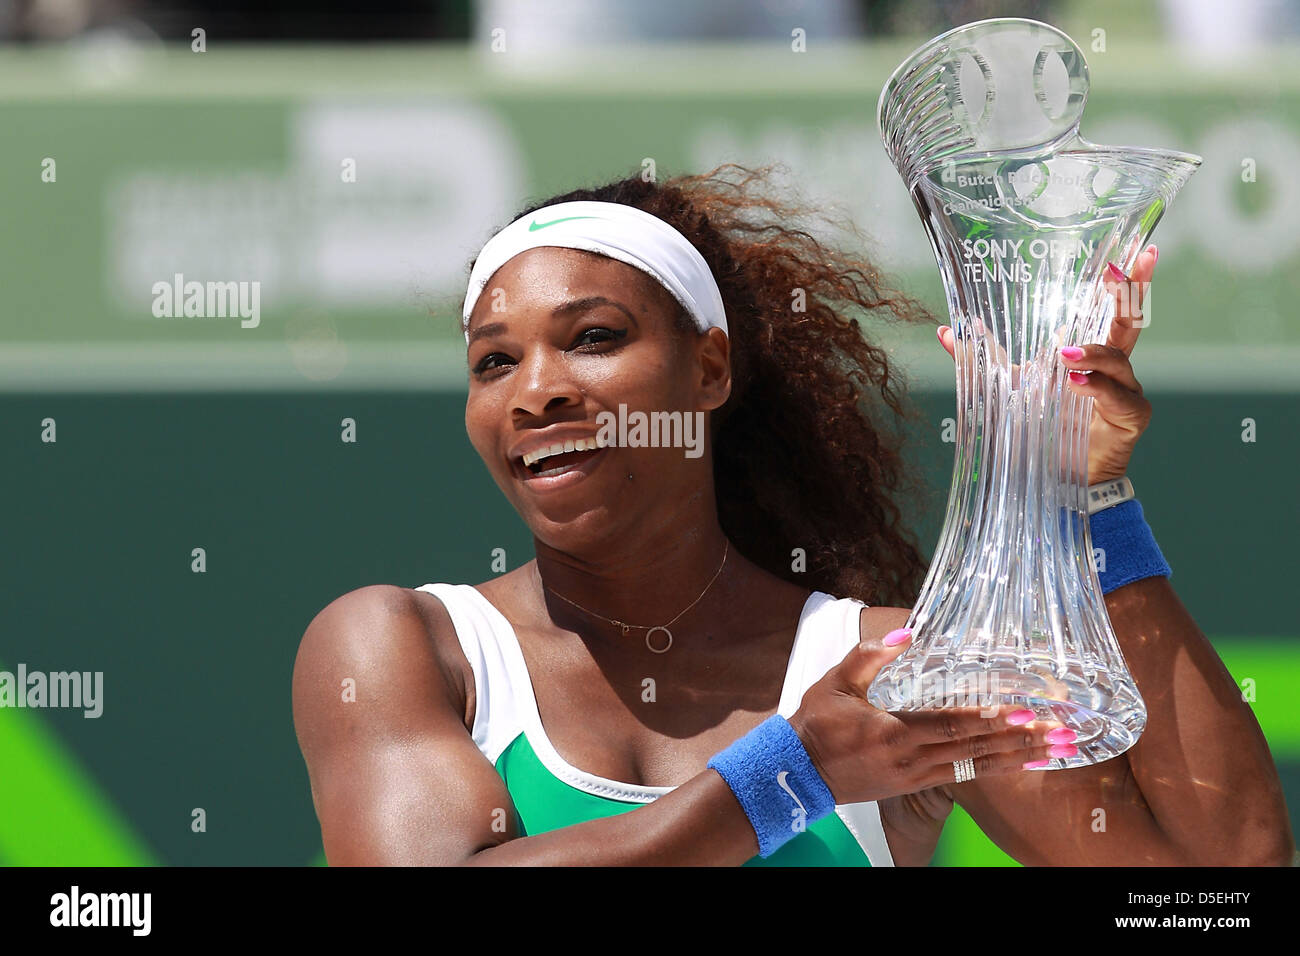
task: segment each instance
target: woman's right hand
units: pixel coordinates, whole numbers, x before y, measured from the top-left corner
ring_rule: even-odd
[[[1025,762],[1047,759],[1054,744],[1045,735],[1064,725],[1057,721],[1032,720],[1032,710],[1006,705],[995,708],[972,706],[893,713],[881,710],[866,702],[867,689],[878,672],[909,645],[906,641],[894,647],[859,643],[803,695],[800,708],[788,719],[838,804],[875,801],[955,782],[954,762],[973,757],[976,777],[1023,772]]]

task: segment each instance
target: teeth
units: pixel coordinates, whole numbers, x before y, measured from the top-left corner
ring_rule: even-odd
[[[563,444],[558,443],[547,447],[537,449],[523,456],[524,465],[527,467],[546,457],[563,453],[564,449]]]
[[[603,441],[597,436],[585,439],[573,439],[536,449],[522,456],[522,460],[525,467],[529,467],[544,458],[568,452],[594,450],[608,446],[609,441]]]

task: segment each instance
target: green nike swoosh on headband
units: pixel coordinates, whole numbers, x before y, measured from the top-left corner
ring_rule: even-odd
[[[529,226],[529,232],[535,231],[562,222],[577,219],[600,218],[593,216],[581,216],[566,217],[539,224],[535,219]]]

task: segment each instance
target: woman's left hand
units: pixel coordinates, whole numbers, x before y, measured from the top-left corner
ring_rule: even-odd
[[[1116,279],[1117,268],[1107,273],[1106,287],[1116,299],[1116,308],[1106,344],[1081,345],[1082,355],[1077,358],[1058,357],[1072,371],[1068,384],[1077,394],[1094,398],[1093,415],[1090,423],[1088,485],[1124,476],[1133,448],[1150,421],[1152,408],[1134,374],[1129,358],[1142,328],[1134,324],[1143,321],[1142,306],[1146,285],[1150,281],[1157,259],[1157,248],[1153,244],[1140,254],[1127,281]],[[947,325],[938,329],[940,343],[955,358],[953,332]]]

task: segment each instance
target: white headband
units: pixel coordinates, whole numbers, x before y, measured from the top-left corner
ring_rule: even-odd
[[[624,204],[592,201],[572,201],[546,206],[505,226],[484,245],[472,270],[463,311],[463,325],[468,344],[470,316],[476,302],[493,274],[515,255],[534,247],[564,247],[600,253],[628,264],[649,274],[668,290],[692,318],[702,332],[713,326],[728,331],[721,294],[709,267],[697,249],[675,228],[652,214]]]

